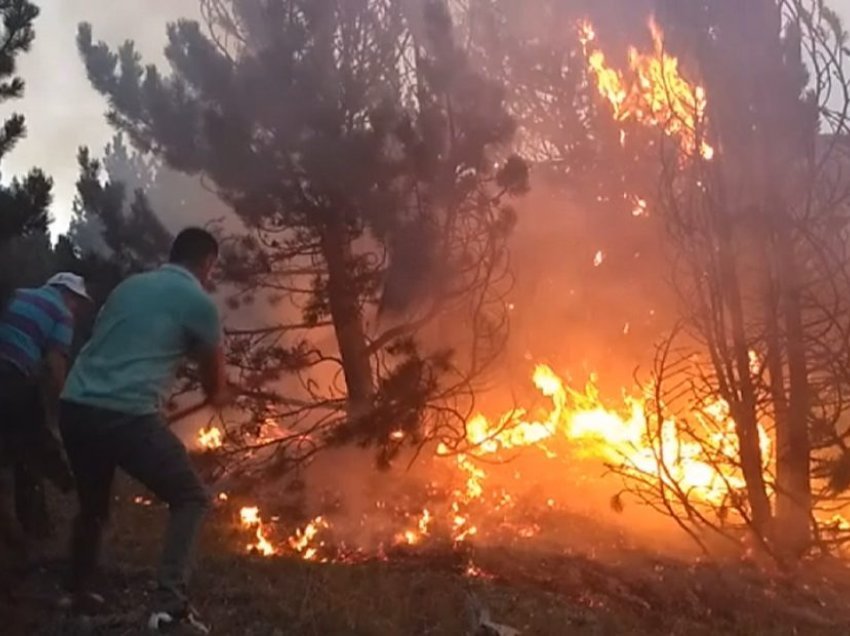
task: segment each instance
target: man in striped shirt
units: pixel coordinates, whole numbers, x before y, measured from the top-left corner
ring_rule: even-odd
[[[90,301],[82,278],[70,273],[56,274],[41,288],[16,290],[0,314],[0,461],[0,465],[15,463],[16,506],[22,521],[33,520],[23,508],[39,505],[37,493],[24,491],[38,486],[40,480],[33,474],[42,472],[64,487],[70,487],[70,476],[61,457],[61,447],[49,431],[48,420],[56,418],[59,396],[64,385],[68,364],[67,358],[72,344],[75,315]],[[8,502],[0,502],[0,530],[10,542],[19,543],[22,537],[11,523]],[[29,510],[37,516],[44,516],[47,512]]]

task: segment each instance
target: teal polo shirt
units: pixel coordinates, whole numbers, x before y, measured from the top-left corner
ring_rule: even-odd
[[[217,307],[193,274],[180,266],[169,264],[154,271],[130,277],[113,291],[98,315],[92,336],[77,358],[68,377],[62,396],[63,400],[132,415],[156,414],[172,390],[177,370],[189,352],[197,346],[216,347],[221,342],[221,325]]]

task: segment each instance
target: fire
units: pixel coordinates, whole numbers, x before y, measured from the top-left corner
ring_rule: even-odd
[[[671,419],[665,420],[657,437],[649,440],[645,402],[640,398],[626,397],[624,408],[617,412],[604,406],[592,381],[582,393],[569,388],[551,368],[542,364],[536,368],[533,379],[538,390],[552,402],[545,420],[527,420],[523,411],[512,411],[493,424],[483,415],[475,416],[468,429],[467,439],[475,448],[472,456],[481,458],[519,447],[536,446],[553,456],[544,443],[566,440],[575,456],[597,459],[656,480],[664,479],[667,485],[676,487],[707,503],[720,506],[732,493],[746,487],[735,460],[738,455],[738,442],[728,405],[721,399],[693,410],[693,418],[704,433],[702,443],[682,438],[677,422]],[[455,458],[459,469],[466,474],[466,491],[458,493],[455,524],[458,530],[467,528],[469,521],[458,511],[483,495],[486,472],[466,454]],[[771,439],[761,428],[762,456],[771,457]]]
[[[278,553],[273,545],[266,536],[266,531],[258,507],[243,507],[240,511],[240,520],[243,528],[253,531],[255,540],[246,545],[246,550],[250,553],[255,553],[265,556],[272,556]]]
[[[201,448],[205,450],[213,450],[221,448],[223,445],[223,433],[218,427],[212,426],[210,427],[201,429],[198,434],[198,441]]]
[[[728,404],[721,400],[689,405],[687,435],[681,421],[668,417],[659,423],[657,414],[649,411],[650,395],[623,395],[623,401],[613,408],[602,401],[593,375],[583,390],[572,389],[550,366],[537,365],[531,379],[546,403],[531,414],[526,409],[514,409],[492,418],[480,413],[466,423],[466,446],[456,451],[445,442],[438,447],[435,464],[449,469],[452,485],[447,490],[435,488],[434,494],[446,492],[449,496],[411,514],[383,499],[375,502],[374,514],[406,519],[400,529],[387,531],[386,545],[420,547],[433,537],[447,536],[456,547],[467,544],[496,529],[518,540],[535,538],[543,532],[542,518],[529,518],[518,505],[522,499],[491,472],[505,466],[522,451],[532,450],[551,460],[590,459],[615,468],[622,474],[635,475],[643,484],[662,486],[686,493],[690,501],[716,507],[726,507],[730,501],[739,501],[746,487],[738,462],[738,440]],[[326,541],[325,531],[332,529],[331,519],[319,515],[277,545],[271,541],[274,519],[265,523],[257,506],[245,506],[240,511],[241,526],[252,533],[251,540],[245,547],[248,552],[268,556],[291,554],[300,559],[323,562],[336,557],[351,562],[351,552],[336,552]],[[538,502],[538,511],[555,511],[559,504],[549,495]],[[769,436],[761,430],[762,456],[770,459],[772,450]],[[380,558],[385,544],[383,540],[376,549]],[[552,461],[552,471],[563,464]]]
[[[304,560],[316,560],[324,543],[318,540],[318,536],[322,531],[330,528],[330,524],[321,516],[316,517],[303,528],[296,529],[294,533],[287,539],[285,546],[281,547],[275,546],[269,537],[271,526],[264,521],[257,506],[245,506],[240,509],[240,521],[242,528],[251,531],[253,535],[253,540],[245,546],[247,553],[258,554],[265,557],[277,556],[283,554],[287,548]],[[278,521],[277,517],[273,517],[272,522]]]
[[[403,532],[396,535],[395,540],[396,545],[402,545],[415,546],[420,544],[429,536],[432,519],[432,515],[428,508],[425,508],[419,516],[417,523],[416,529],[408,529]]]
[[[600,95],[611,104],[616,122],[634,121],[645,126],[661,128],[667,135],[678,139],[683,152],[690,156],[698,152],[703,159],[711,160],[715,153],[714,148],[705,141],[704,135],[708,102],[704,88],[689,82],[680,72],[678,59],[668,54],[665,49],[663,32],[652,18],[649,23],[653,43],[653,52],[641,53],[634,46],[629,49],[629,76],[610,66],[604,53],[594,45],[597,38],[592,25],[586,22],[580,26],[579,37],[585,51],[589,69],[594,77]],[[621,143],[625,145],[625,131],[621,131]]]
[[[318,555],[320,548],[324,546],[321,542],[316,543],[317,536],[321,531],[329,528],[329,525],[323,516],[318,516],[311,521],[302,529],[296,530],[295,534],[289,538],[288,543],[292,550],[299,555],[305,560],[315,560]]]

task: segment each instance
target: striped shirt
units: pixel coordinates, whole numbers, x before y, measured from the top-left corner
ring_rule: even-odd
[[[71,347],[73,336],[73,317],[63,298],[60,290],[51,286],[45,286],[35,289],[18,289],[13,295],[0,318],[0,358],[14,365],[29,377],[38,373],[44,354],[49,350],[55,350],[67,355]]]

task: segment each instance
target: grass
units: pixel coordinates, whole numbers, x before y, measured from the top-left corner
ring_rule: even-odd
[[[214,514],[204,539],[193,588],[198,607],[219,634],[246,636],[461,636],[470,633],[470,597],[475,597],[492,612],[492,620],[518,629],[523,635],[688,634],[844,635],[850,633],[850,578],[841,564],[809,564],[791,577],[769,576],[746,564],[704,564],[663,558],[644,552],[621,553],[604,561],[583,556],[503,547],[476,550],[475,561],[487,578],[465,576],[465,560],[448,552],[412,553],[356,565],[316,564],[285,558],[266,559],[237,553],[246,537],[232,527],[232,514],[221,511]],[[165,512],[159,506],[138,506],[126,495],[118,501],[103,584],[115,613],[110,619],[90,624],[64,615],[56,607],[63,567],[61,539],[48,546],[39,566],[22,579],[6,577],[15,596],[0,601],[3,634],[138,634],[148,596]],[[71,506],[68,502],[55,501],[60,538],[64,534]]]

